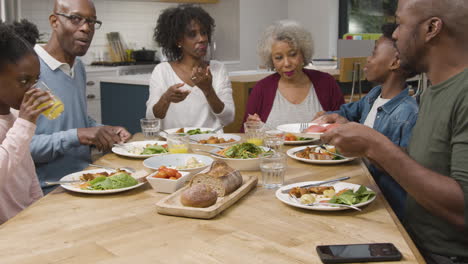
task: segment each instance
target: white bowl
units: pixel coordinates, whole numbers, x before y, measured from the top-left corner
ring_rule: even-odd
[[[190,140],[190,144],[193,145],[193,148],[204,150],[208,151],[218,147],[223,148],[240,142],[242,138],[238,135],[232,134],[196,134],[198,135],[193,135],[189,136]],[[210,138],[212,136],[225,139],[226,140],[233,139],[236,141],[232,142],[219,144],[206,144],[196,143],[201,140],[206,140]]]
[[[146,159],[143,163],[145,167],[150,168],[156,170],[160,168],[158,167],[165,166],[171,168],[175,168],[178,166],[182,166],[186,165],[186,161],[190,158],[193,157],[206,165],[200,167],[187,169],[177,169],[181,171],[193,173],[197,173],[210,166],[214,160],[208,156],[190,153],[186,154],[169,154],[160,156],[156,156]]]
[[[191,178],[191,174],[192,173],[188,172],[179,171],[182,175],[179,179],[175,180],[168,179],[162,178],[158,178],[152,177],[158,173],[158,171],[157,171],[146,177],[146,178],[152,187],[156,192],[167,193],[172,193],[184,186],[185,182],[186,182]]]
[[[238,170],[243,171],[253,171],[260,170],[260,158],[240,159],[230,158],[217,156],[215,155],[211,155],[216,159],[222,160],[224,161],[231,167]],[[219,149],[214,149],[209,152],[211,152],[216,154],[217,152],[221,150],[221,149],[217,148]],[[264,151],[268,151],[270,149],[265,147],[260,146]]]

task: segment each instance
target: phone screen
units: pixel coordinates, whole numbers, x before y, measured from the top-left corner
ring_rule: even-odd
[[[377,243],[373,244],[365,244],[343,245],[335,245],[317,246],[317,251],[321,259],[326,263],[344,262],[369,261],[381,261],[400,260],[402,256],[398,250],[393,244],[389,243]]]

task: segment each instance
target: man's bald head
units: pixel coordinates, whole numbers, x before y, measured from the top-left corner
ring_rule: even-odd
[[[440,18],[444,24],[444,29],[449,36],[459,39],[468,39],[468,0],[407,0],[406,8],[410,9],[412,13],[421,20],[436,17]]]
[[[80,6],[86,6],[90,7],[94,10],[96,9],[92,0],[55,0],[53,12],[56,13],[64,13],[73,12],[73,10],[79,9]]]

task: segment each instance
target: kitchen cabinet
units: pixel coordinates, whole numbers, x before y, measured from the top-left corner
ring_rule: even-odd
[[[87,105],[88,115],[99,123],[101,123],[101,101],[100,103],[101,98],[100,85],[99,80],[104,77],[118,76],[118,71],[114,69],[109,69],[109,70],[94,72],[88,72],[87,75],[86,89],[87,93]]]
[[[140,119],[145,117],[146,113],[146,102],[149,96],[149,85],[145,85],[121,83],[117,83],[101,81],[101,98],[100,102],[102,107],[102,120],[103,124],[114,126],[124,126],[129,132],[133,134],[141,131],[140,124]]]

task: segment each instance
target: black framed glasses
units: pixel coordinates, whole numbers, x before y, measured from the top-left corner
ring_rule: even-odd
[[[94,29],[98,29],[101,27],[102,23],[102,21],[94,19],[82,17],[82,16],[74,14],[70,15],[65,14],[61,13],[54,13],[55,15],[62,16],[68,19],[73,25],[80,26],[84,25],[84,23],[86,23],[90,26],[96,28]]]

